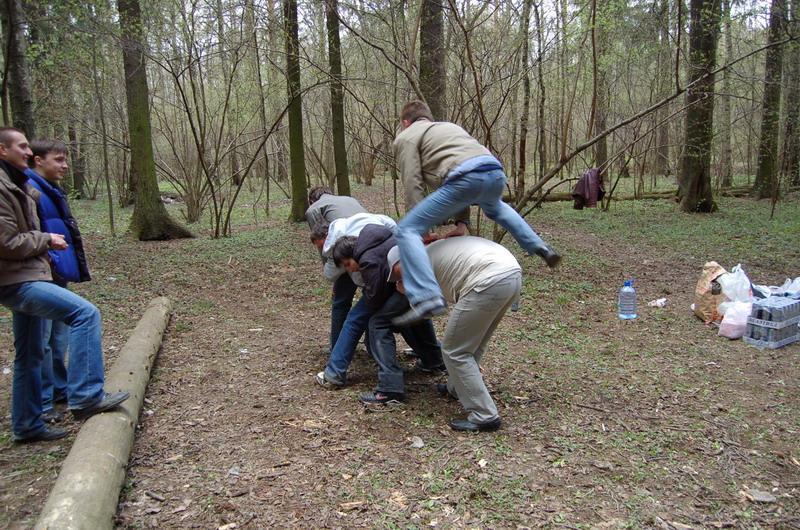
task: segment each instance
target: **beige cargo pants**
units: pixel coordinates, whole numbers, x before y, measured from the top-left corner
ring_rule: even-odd
[[[515,272],[484,288],[471,291],[460,299],[451,310],[442,343],[443,359],[448,371],[448,392],[457,396],[461,404],[469,413],[468,420],[476,424],[487,423],[499,417],[498,411],[485,385],[479,366],[489,340],[506,312],[519,295],[521,288],[521,272]]]

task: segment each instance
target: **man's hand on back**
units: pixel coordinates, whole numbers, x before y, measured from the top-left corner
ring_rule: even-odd
[[[467,225],[462,222],[457,222],[456,227],[445,235],[445,238],[456,237],[463,236],[467,234]]]

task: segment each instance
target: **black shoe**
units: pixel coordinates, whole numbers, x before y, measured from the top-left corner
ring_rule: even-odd
[[[116,392],[114,393],[104,393],[103,398],[93,405],[80,409],[73,409],[72,414],[76,420],[84,420],[96,414],[108,411],[116,407],[130,397],[129,392]]]
[[[361,394],[359,397],[360,401],[366,404],[395,405],[402,404],[405,400],[405,395],[402,393],[398,393],[374,391]]]
[[[58,423],[64,420],[64,415],[60,412],[54,409],[50,409],[45,411],[41,414],[41,419],[46,423]]]
[[[403,314],[397,317],[392,319],[392,324],[397,327],[406,327],[416,323],[444,313],[447,308],[445,299],[438,297],[427,300],[415,305],[412,305],[410,309]]]
[[[555,251],[548,247],[543,247],[545,248],[536,253],[543,259],[549,268],[556,268],[560,263],[562,259],[561,255]]]
[[[53,402],[57,404],[62,404],[67,403],[68,399],[68,398],[67,394],[58,394],[54,397]]]
[[[419,354],[416,352],[411,348],[407,348],[402,351],[402,352],[406,357],[411,358],[419,358]]]
[[[69,434],[66,430],[56,427],[45,426],[43,430],[36,434],[25,438],[14,438],[14,442],[19,444],[39,442],[42,441],[51,441],[60,439],[65,437]]]
[[[437,395],[438,394],[440,397],[452,399],[458,400],[457,396],[454,392],[452,393],[447,389],[447,384],[443,383],[439,383],[435,385]]]
[[[423,373],[434,375],[439,375],[446,374],[447,372],[446,366],[442,363],[438,365],[429,367],[424,365],[421,360],[418,359],[415,365],[414,369],[419,371]]]
[[[455,419],[450,422],[450,427],[456,431],[471,432],[490,432],[498,430],[501,425],[501,418],[496,419],[486,423],[477,424],[467,420]]]

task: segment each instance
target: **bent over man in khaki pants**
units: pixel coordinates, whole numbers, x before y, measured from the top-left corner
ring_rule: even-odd
[[[469,414],[466,420],[456,419],[450,422],[451,428],[461,431],[495,431],[501,426],[500,416],[484,382],[479,366],[490,338],[508,309],[519,296],[521,288],[521,267],[511,253],[501,245],[479,237],[465,236],[449,238],[432,243],[426,247],[436,279],[447,301],[452,307],[442,342],[443,359],[448,371],[447,392],[457,397]],[[403,291],[399,252],[396,246],[386,256],[392,271],[389,280],[398,282],[398,291]]]

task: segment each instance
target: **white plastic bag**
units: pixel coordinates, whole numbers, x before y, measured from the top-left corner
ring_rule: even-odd
[[[753,300],[750,281],[739,263],[730,272],[717,278],[718,282],[721,286],[722,293],[728,301],[719,304],[719,312],[725,316],[728,309],[732,306],[731,302],[752,302]]]
[[[785,296],[793,298],[800,298],[800,277],[798,277],[793,280],[789,278],[780,286],[752,285],[753,289],[758,291],[764,299],[765,298],[774,295],[781,296]]]
[[[752,306],[751,302],[734,301],[730,302],[721,323],[719,327],[718,335],[732,339],[739,339],[745,334],[747,323],[747,318],[751,315]]]

